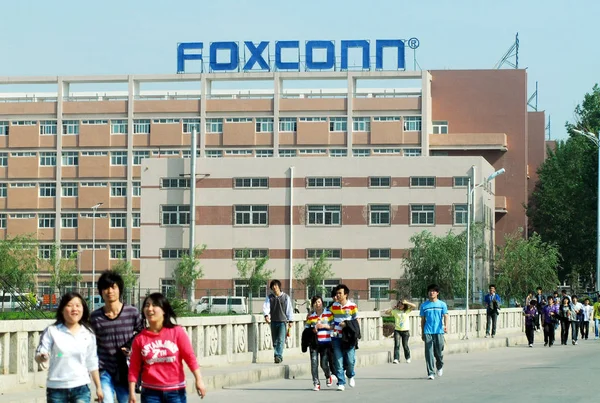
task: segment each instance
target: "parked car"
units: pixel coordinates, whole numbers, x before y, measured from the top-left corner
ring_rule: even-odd
[[[205,296],[198,301],[195,308],[195,313],[227,313],[244,314],[248,313],[247,303],[245,297],[212,296]]]

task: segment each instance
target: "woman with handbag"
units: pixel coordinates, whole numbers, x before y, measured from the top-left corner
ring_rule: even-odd
[[[168,300],[160,293],[154,293],[146,297],[143,304],[143,316],[149,326],[138,334],[132,343],[129,372],[129,403],[136,403],[135,388],[139,377],[141,377],[141,403],[186,403],[185,375],[182,361],[185,361],[195,378],[195,384],[198,394],[204,399],[206,390],[196,358],[193,351],[191,343],[184,329],[173,322],[176,316]]]
[[[571,322],[576,320],[576,314],[574,310],[570,300],[568,297],[564,297],[561,304],[559,308],[559,314],[561,322],[561,345],[567,345],[568,338],[569,334],[569,330],[571,326]]]
[[[544,346],[552,347],[554,343],[555,337],[555,325],[558,321],[558,304],[554,300],[552,296],[547,297],[547,304],[544,306],[543,311],[544,312],[543,317],[544,342]]]

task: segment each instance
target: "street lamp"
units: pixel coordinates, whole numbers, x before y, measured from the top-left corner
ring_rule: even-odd
[[[596,147],[598,151],[598,184],[597,213],[597,250],[596,273],[596,291],[600,293],[600,142],[599,138],[600,136],[600,132],[597,136],[592,133],[573,129],[576,134],[583,136],[592,142]]]
[[[92,232],[92,285],[95,280],[95,270],[96,266],[95,263],[96,259],[95,252],[95,221],[97,213],[98,208],[104,204],[100,202],[91,207],[93,211]],[[95,291],[96,287],[92,286],[91,303],[91,310],[94,311],[95,309]]]
[[[477,185],[471,187],[471,178],[468,179],[467,196],[467,223],[466,256],[466,285],[465,308],[465,334],[464,338],[468,340],[469,318],[469,282],[470,260],[470,237],[471,215],[471,205],[474,204],[473,197],[475,189],[487,184],[498,176],[505,173],[505,169],[502,168],[489,175],[487,179]]]

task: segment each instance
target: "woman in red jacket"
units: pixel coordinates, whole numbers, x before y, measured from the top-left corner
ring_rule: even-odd
[[[168,300],[160,293],[154,293],[145,298],[143,306],[143,316],[149,326],[138,334],[132,343],[129,372],[129,403],[136,403],[135,386],[140,374],[142,388],[141,397],[142,403],[186,402],[185,381],[185,375],[182,360],[186,363],[194,375],[197,392],[203,398],[206,393],[199,366],[193,351],[191,343],[184,329],[173,322],[176,316]]]

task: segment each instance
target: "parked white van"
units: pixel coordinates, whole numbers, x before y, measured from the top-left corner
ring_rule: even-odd
[[[246,314],[248,311],[245,297],[212,296],[205,296],[198,301],[195,308],[195,313],[223,313]]]
[[[25,307],[27,307],[29,299],[27,294],[13,293],[7,293],[3,295],[3,291],[0,291],[0,309],[3,309],[5,311],[12,311],[21,310]]]

